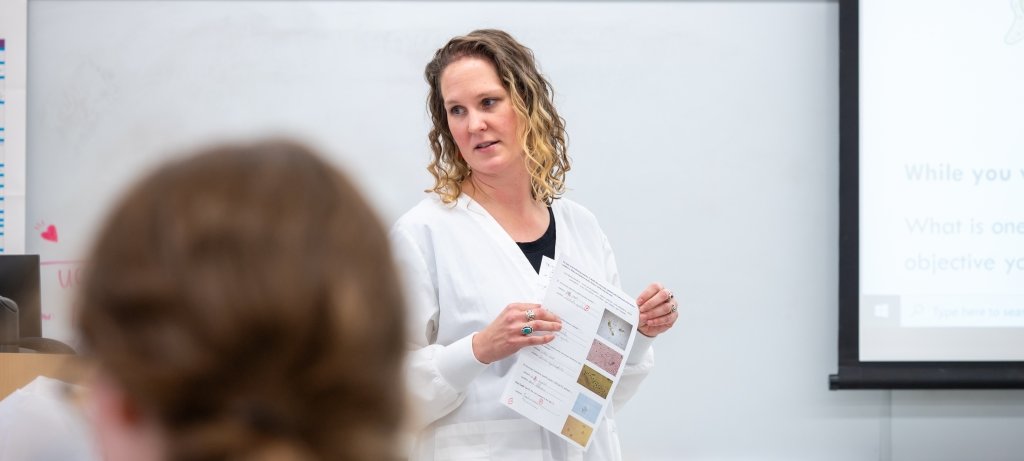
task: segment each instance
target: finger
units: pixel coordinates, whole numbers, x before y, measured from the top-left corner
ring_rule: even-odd
[[[552,332],[560,331],[562,328],[562,324],[558,322],[535,320],[527,323],[533,330],[535,332],[545,331]]]
[[[659,283],[656,282],[651,284],[641,292],[641,293],[637,298],[637,305],[640,306],[647,302],[650,298],[663,289],[663,286]]]
[[[678,311],[678,301],[670,297],[668,300],[657,308],[655,310],[661,314],[662,316],[669,315]]]
[[[561,321],[557,315],[550,311],[541,307],[537,307],[539,308],[534,309],[535,317],[536,319],[557,322]]]
[[[640,312],[646,312],[657,307],[673,298],[674,296],[670,290],[663,288],[650,297],[647,301],[640,306]]]
[[[506,306],[503,312],[502,317],[505,323],[510,324],[520,324],[520,329],[523,323],[529,321],[527,314],[528,309],[535,311],[540,308],[540,304],[514,303]]]
[[[523,318],[525,311],[539,308],[539,304],[519,303],[511,303],[506,306],[503,311],[505,317],[510,319],[515,318]]]
[[[641,331],[649,336],[656,336],[668,330],[672,327],[672,324],[664,325],[650,325],[643,328]]]
[[[642,333],[649,337],[656,337],[665,332],[665,329],[662,327],[658,328],[656,328],[648,329],[644,330]]]
[[[669,314],[654,318],[647,321],[647,325],[651,327],[670,327],[678,318],[678,312],[670,312]]]
[[[515,321],[526,322],[530,322],[536,320],[543,320],[555,322],[560,322],[560,318],[555,314],[540,307],[537,307],[532,309],[527,309],[521,312],[517,312],[513,311],[507,318],[515,323]]]
[[[652,310],[640,315],[640,319],[639,320],[640,326],[645,326],[649,325],[652,320],[660,317],[664,315],[663,313],[655,311],[656,310]]]
[[[649,336],[655,336],[660,332],[659,327],[656,327],[648,323],[639,329],[640,331]]]
[[[646,312],[641,314],[640,318],[641,324],[648,320],[665,316],[674,312],[674,309],[678,310],[678,301],[673,299],[669,299],[664,302],[651,309]]]
[[[640,319],[641,326],[654,326],[663,324],[666,319],[674,318],[678,318],[678,301],[674,300],[670,300],[647,312],[646,314],[641,314]]]
[[[660,305],[668,301],[672,295],[670,290],[666,289],[662,289],[649,298],[640,308],[641,312],[645,312],[655,308]]]
[[[646,302],[652,296],[663,288],[657,283],[653,283],[644,288],[637,297],[637,305],[639,306]]]
[[[534,346],[539,345],[546,344],[554,340],[556,336],[552,334],[545,335],[527,336],[522,338],[521,347]]]
[[[525,347],[541,344],[545,344],[551,340],[546,339],[555,335],[551,334],[537,334],[539,335],[524,336],[518,337],[509,341],[509,345],[513,347],[513,349],[517,351]]]
[[[524,311],[532,309],[533,310],[539,309],[541,306],[540,304],[530,303],[513,303],[508,305],[509,308],[520,311]]]

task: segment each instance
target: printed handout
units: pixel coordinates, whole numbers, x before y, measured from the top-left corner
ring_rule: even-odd
[[[502,395],[502,403],[545,428],[578,446],[588,448],[594,430],[600,423],[617,385],[623,363],[632,347],[640,312],[631,298],[616,287],[592,276],[571,261],[562,258],[554,267],[542,303],[543,307],[560,317],[563,327],[554,340],[545,345],[523,349],[509,376],[509,380]]]

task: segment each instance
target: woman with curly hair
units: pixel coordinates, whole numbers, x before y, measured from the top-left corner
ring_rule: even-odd
[[[678,318],[676,301],[670,290],[653,283],[639,295],[640,333],[624,369],[614,400],[596,426],[586,453],[499,403],[506,377],[520,350],[549,343],[556,335],[539,333],[561,331],[561,319],[535,302],[542,295],[540,269],[545,259],[569,257],[606,282],[619,286],[615,259],[607,239],[591,212],[564,197],[565,177],[570,168],[563,121],[552,103],[552,88],[538,70],[532,52],[503,31],[480,30],[452,39],[437,51],[424,72],[430,88],[427,104],[434,124],[428,136],[434,154],[428,168],[435,180],[431,195],[401,217],[392,230],[393,247],[408,284],[410,329],[409,384],[416,409],[417,434],[411,460],[618,460],[621,456],[614,421],[615,412],[636,390],[653,365],[652,338],[670,329]]]

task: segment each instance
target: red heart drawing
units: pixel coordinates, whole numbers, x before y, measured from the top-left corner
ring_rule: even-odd
[[[57,231],[55,226],[51,224],[47,227],[46,231],[40,234],[43,239],[53,242],[57,242],[58,238]]]

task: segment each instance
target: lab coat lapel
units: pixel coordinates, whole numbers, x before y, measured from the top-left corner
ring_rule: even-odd
[[[538,287],[535,294],[535,299],[530,301],[539,302],[543,294],[538,291],[541,282],[540,277],[523,253],[518,245],[485,208],[464,193],[460,198],[467,210],[481,226],[494,243],[509,260],[516,261],[515,265],[517,269],[516,275],[529,286]],[[558,219],[556,219],[556,258],[558,254],[558,246],[557,233],[559,232]]]

